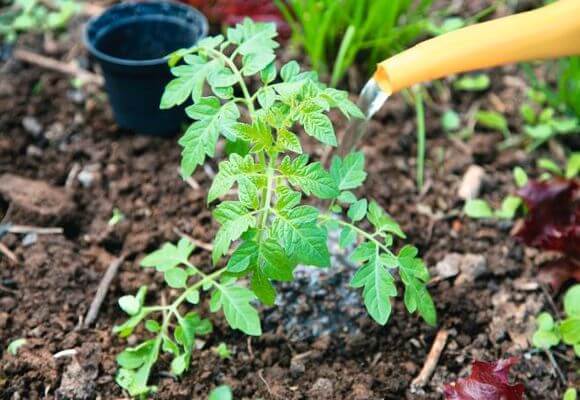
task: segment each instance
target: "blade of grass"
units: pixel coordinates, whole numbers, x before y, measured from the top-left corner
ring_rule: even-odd
[[[330,85],[335,88],[344,72],[348,66],[345,62],[345,57],[348,49],[356,31],[355,27],[351,25],[348,28],[342,41],[334,66]]]
[[[425,147],[426,141],[425,118],[423,96],[421,87],[415,87],[413,91],[415,99],[416,119],[417,127],[417,157],[416,172],[417,188],[419,191],[423,188],[424,180]]]

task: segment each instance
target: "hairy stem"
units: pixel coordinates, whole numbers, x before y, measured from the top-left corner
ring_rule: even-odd
[[[372,235],[352,224],[348,222],[341,219],[336,218],[328,214],[324,214],[319,216],[320,222],[325,222],[329,220],[332,220],[342,226],[348,227],[356,232],[360,235],[371,241],[376,244],[376,246],[382,250],[386,253],[395,257],[392,251],[386,246],[378,240],[376,239],[375,235]]]

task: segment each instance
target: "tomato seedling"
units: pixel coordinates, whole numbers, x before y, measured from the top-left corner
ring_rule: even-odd
[[[194,120],[178,143],[182,146],[181,172],[186,178],[216,152],[216,144],[222,135],[227,141],[242,141],[250,151],[242,155],[234,153],[219,164],[219,170],[209,189],[208,203],[218,202],[212,215],[220,225],[213,244],[212,260],[214,265],[226,265],[207,274],[188,261],[195,246],[186,239],[181,239],[177,244],[167,243],[143,259],[141,265],[162,272],[168,285],[181,293],[168,305],[144,306],[146,288],[142,288],[136,295],[120,298],[120,306],[132,317],[114,331],[126,337],[143,321],[154,337],[119,354],[118,361],[121,368],[116,381],[133,395],[144,394],[153,389],[148,383],[150,371],[162,351],[172,355],[171,371],[178,376],[188,368],[196,336],[211,333],[212,324],[195,312],[185,313],[184,303],[198,304],[203,296],[209,298],[209,310],[214,313],[222,310],[230,327],[255,336],[263,333],[255,300],[269,306],[273,305],[276,297],[275,281],[292,281],[294,268],[299,264],[322,268],[332,266],[328,243],[328,230],[340,230],[341,247],[356,246],[351,258],[360,265],[351,282],[351,287],[363,289],[364,305],[373,319],[384,326],[391,315],[391,298],[397,296],[396,271],[404,287],[404,303],[409,313],[417,312],[430,324],[436,324],[436,310],[426,287],[430,275],[415,247],[406,244],[397,253],[393,249],[394,237],[404,239],[405,235],[397,223],[375,202],[356,197],[353,191],[362,185],[366,177],[363,153],[355,152],[343,158],[333,157],[329,171],[304,153],[297,131],[301,125],[306,134],[327,145],[336,146],[337,141],[333,125],[326,113],[335,107],[347,117],[362,118],[362,113],[348,98],[348,93],[323,86],[313,72],[300,71],[298,63],[291,61],[277,71],[274,51],[277,46],[275,25],[247,20],[227,30],[227,35],[203,39],[194,47],[177,51],[169,58],[175,78],[168,84],[161,100],[161,108],[168,108],[193,100],[185,112]],[[325,211],[303,203],[306,196],[329,201]],[[261,85],[252,93],[245,80],[258,75]],[[238,190],[234,199],[231,192],[235,185]],[[154,313],[159,319],[149,319]]]

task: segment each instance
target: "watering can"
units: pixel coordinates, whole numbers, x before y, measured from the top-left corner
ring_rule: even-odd
[[[419,83],[437,79],[453,74],[487,68],[515,62],[554,58],[572,55],[580,55],[580,0],[561,0],[538,9],[470,26],[430,39],[379,63],[372,79],[366,84],[361,93],[358,104],[368,120],[374,115],[390,95]],[[353,121],[349,135],[343,136],[338,151],[343,156],[353,150],[366,130],[366,120]]]
[[[374,79],[379,87],[389,95],[416,84],[440,78],[448,75],[517,62],[561,57],[580,54],[580,0],[561,0],[538,9],[466,27],[423,42],[378,64]]]

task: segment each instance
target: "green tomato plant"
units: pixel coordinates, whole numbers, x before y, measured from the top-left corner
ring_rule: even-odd
[[[131,318],[113,330],[125,338],[142,322],[153,337],[121,353],[117,360],[120,367],[116,381],[132,395],[143,395],[155,389],[148,382],[152,368],[162,351],[172,356],[171,372],[178,376],[188,369],[196,336],[211,333],[212,325],[197,312],[187,310],[186,304],[196,305],[208,298],[211,314],[222,310],[229,327],[257,337],[262,331],[256,303],[273,306],[276,296],[275,281],[292,281],[294,268],[299,264],[321,268],[331,267],[331,258],[327,242],[329,230],[338,230],[342,248],[355,247],[350,259],[360,264],[350,283],[353,288],[361,288],[365,305],[371,317],[383,326],[391,315],[391,298],[397,296],[396,276],[404,287],[404,304],[410,313],[417,312],[430,325],[436,324],[436,310],[426,287],[430,275],[415,247],[406,244],[397,253],[393,248],[395,238],[405,239],[405,235],[397,223],[375,202],[356,197],[352,190],[361,186],[366,178],[363,153],[355,152],[343,158],[333,157],[329,171],[319,162],[312,162],[303,150],[297,131],[301,126],[306,134],[327,145],[337,146],[337,138],[327,111],[337,108],[347,117],[362,118],[363,114],[348,98],[347,93],[323,86],[314,72],[301,71],[298,63],[291,61],[277,71],[274,51],[277,47],[275,25],[246,20],[221,35],[204,39],[191,48],[178,50],[169,57],[174,78],[167,86],[161,100],[161,108],[169,108],[192,100],[193,104],[186,108],[187,115],[194,120],[179,141],[182,151],[181,172],[186,178],[216,152],[216,144],[222,135],[227,141],[243,141],[249,150],[245,155],[234,153],[222,162],[208,192],[208,204],[217,203],[212,215],[220,225],[214,240],[212,258],[215,271],[206,273],[188,261],[195,245],[182,238],[177,244],[167,243],[143,259],[141,265],[162,272],[167,284],[180,292],[169,305],[144,305],[146,288],[141,288],[137,294],[122,297],[118,303]],[[326,200],[329,206],[323,210],[304,203],[305,197]],[[252,93],[246,81],[254,77],[259,86]]]

